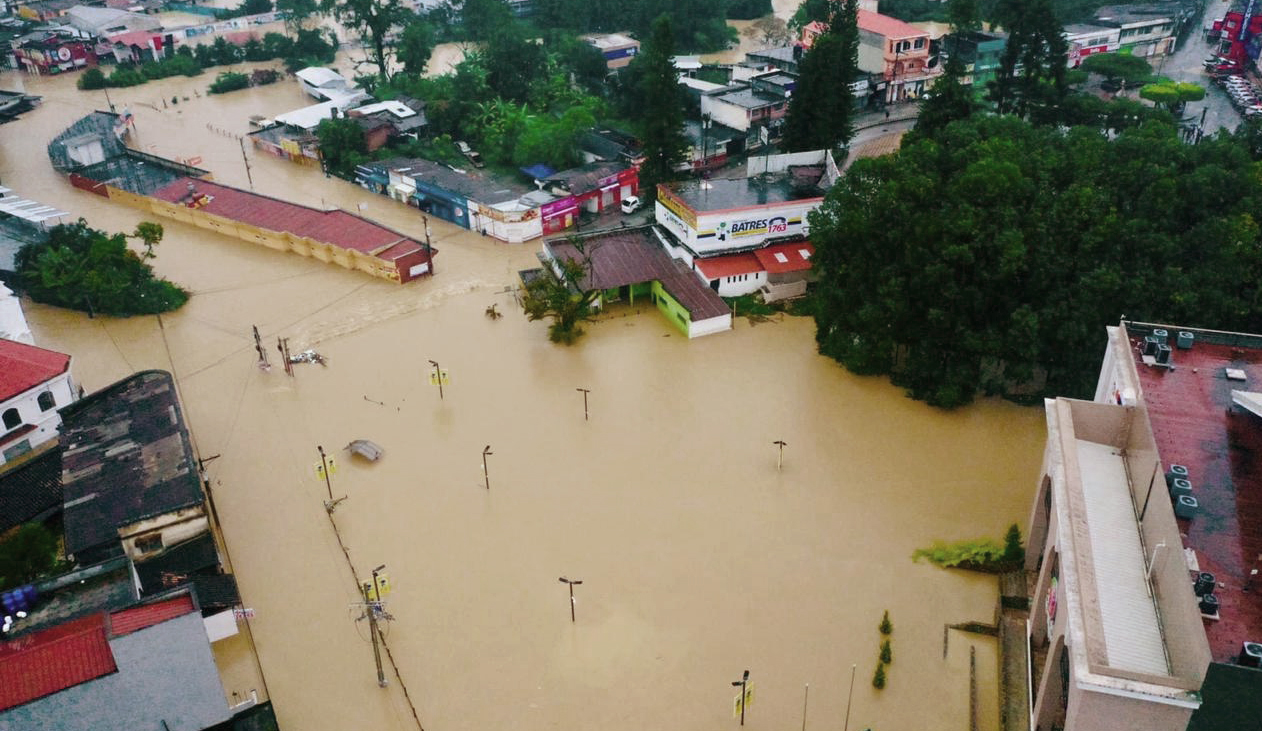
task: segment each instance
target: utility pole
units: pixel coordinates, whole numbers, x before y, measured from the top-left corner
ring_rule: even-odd
[[[585,421],[589,420],[588,411],[588,394],[590,393],[590,389],[582,388],[577,388],[576,390],[583,393],[584,405],[584,413]]]
[[[849,691],[846,709],[845,720],[843,731],[848,731],[848,727],[853,693],[855,674],[857,668],[857,664],[852,664],[852,674],[850,682]]]
[[[244,138],[240,138],[239,140],[243,159],[248,181],[249,181],[250,189],[253,190],[251,167],[246,154],[246,149],[244,143]]]
[[[429,273],[431,277],[434,275],[434,269],[432,256],[431,233],[427,216],[422,215],[425,232],[425,248]]]
[[[484,479],[486,488],[489,492],[489,475],[487,465],[487,457],[493,454],[490,445],[487,445],[482,452],[482,463],[484,474]]]
[[[379,644],[378,629],[378,614],[381,610],[379,597],[374,601],[370,595],[374,585],[367,582],[362,582],[361,587],[366,609],[366,613],[368,618],[378,682],[379,687],[384,688],[388,685],[384,675]]]
[[[254,340],[255,342],[256,350],[259,356],[259,367],[265,369],[270,369],[265,350],[261,343],[261,338],[257,326],[252,326]]]

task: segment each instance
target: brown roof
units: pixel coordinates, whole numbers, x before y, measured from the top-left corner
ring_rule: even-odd
[[[597,233],[582,238],[581,243],[592,264],[587,281],[581,282],[584,288],[607,289],[658,280],[667,292],[689,311],[692,322],[725,315],[729,310],[720,297],[708,287],[681,261],[671,258],[666,252],[652,226]],[[553,239],[544,245],[555,259],[583,260],[583,256],[569,239]]]

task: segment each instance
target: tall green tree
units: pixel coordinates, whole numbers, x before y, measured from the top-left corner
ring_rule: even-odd
[[[550,269],[526,286],[522,302],[525,313],[531,322],[547,318],[553,320],[549,326],[549,339],[555,343],[570,345],[577,341],[583,333],[581,323],[591,319],[593,315],[592,305],[601,292],[591,287],[589,276],[591,269],[591,254],[576,236],[569,240],[578,255],[573,257],[561,256],[556,260],[556,270]]]
[[[404,73],[417,76],[423,75],[436,46],[436,39],[433,27],[427,19],[418,17],[411,20],[403,30],[396,51],[397,56],[403,68]]]
[[[797,86],[789,104],[784,131],[784,146],[791,151],[798,151],[845,146],[853,136],[854,103],[850,86],[857,72],[859,39],[857,23],[857,0],[847,0],[833,4],[827,32],[818,37],[802,59]]]
[[[1248,332],[1262,328],[1262,184],[1243,139],[1224,136],[1184,145],[1173,126],[1149,121],[1111,138],[1098,129],[1035,125],[1012,116],[977,115],[952,123],[934,137],[907,141],[896,156],[857,160],[810,219],[819,281],[815,308],[819,349],[857,373],[886,374],[912,396],[946,408],[964,403],[981,394],[1091,396],[1105,327],[1124,313],[1137,319]]]
[[[414,14],[399,0],[321,0],[321,7],[324,12],[332,14],[337,21],[357,34],[364,42],[372,63],[377,66],[380,79],[387,81],[390,77],[388,66],[390,50],[387,43],[387,36],[394,27],[407,23]]]
[[[645,160],[639,171],[642,195],[649,200],[655,200],[657,184],[671,179],[675,173],[675,168],[684,158],[687,142],[683,132],[685,100],[672,59],[675,52],[674,37],[669,17],[661,16],[654,22],[652,33],[634,62],[641,73],[639,81],[640,112],[637,120]]]
[[[922,102],[915,129],[921,134],[932,135],[943,129],[951,122],[969,118],[978,108],[975,91],[972,86],[963,83],[968,59],[964,57],[965,50],[964,41],[981,26],[975,0],[948,0],[948,16],[951,26],[951,32],[945,39],[947,54],[943,77],[936,81]]]
[[[319,10],[317,0],[276,0],[275,6],[277,10],[285,13],[285,28],[294,34],[302,27],[306,20],[315,14]]]
[[[319,141],[322,158],[327,171],[342,177],[348,177],[353,174],[355,167],[366,159],[367,149],[362,128],[354,120],[343,117],[321,121],[315,131]]]
[[[995,10],[995,19],[1009,34],[995,79],[991,84],[990,97],[1000,113],[1011,113],[1040,123],[1059,122],[1058,110],[1068,91],[1066,78],[1068,45],[1063,34],[1063,27],[1056,15],[1051,0],[999,0]]]
[[[1128,86],[1145,83],[1152,78],[1153,70],[1149,63],[1142,57],[1112,53],[1088,55],[1082,62],[1080,68],[1085,71],[1102,75],[1108,80],[1122,83]]]

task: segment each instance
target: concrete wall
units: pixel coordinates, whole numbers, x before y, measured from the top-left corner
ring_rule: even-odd
[[[133,194],[107,185],[110,199],[137,209],[177,220],[248,242],[258,244],[280,251],[292,252],[396,282],[402,281],[400,273],[393,263],[356,251],[285,232],[271,231],[179,204]]]
[[[138,522],[121,528],[119,532],[124,551],[135,561],[139,562],[159,555],[168,548],[209,531],[209,523],[203,506],[198,505]],[[161,536],[161,548],[151,551],[141,551],[136,543],[154,536]]]
[[[1170,705],[1154,703],[1117,695],[1086,691],[1075,686],[1071,688],[1065,731],[1181,731],[1186,728],[1193,709]]]

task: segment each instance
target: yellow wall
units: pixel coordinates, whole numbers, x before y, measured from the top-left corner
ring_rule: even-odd
[[[393,264],[376,257],[290,233],[268,230],[180,204],[134,194],[111,186],[106,186],[110,199],[137,209],[187,223],[245,241],[281,251],[288,251],[396,282],[400,282],[400,274]]]

